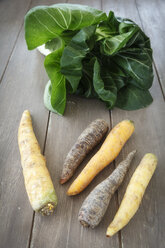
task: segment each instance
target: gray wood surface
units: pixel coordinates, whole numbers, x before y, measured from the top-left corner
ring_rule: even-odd
[[[150,183],[144,196],[141,207],[133,219],[121,232],[121,244],[123,248],[133,247],[142,248],[142,247],[151,248],[157,247],[164,248],[164,239],[165,239],[163,227],[165,223],[161,218],[165,204],[165,200],[163,193],[165,187],[165,183],[163,176],[165,172],[164,165],[164,156],[163,152],[165,143],[165,135],[164,128],[165,112],[163,96],[159,85],[156,73],[155,74],[154,83],[151,89],[151,93],[155,101],[147,108],[136,111],[123,111],[115,108],[112,112],[112,123],[114,125],[123,119],[132,119],[135,123],[135,133],[122,151],[121,156],[117,157],[116,164],[132,149],[137,149],[137,155],[129,171],[129,175],[125,180],[118,192],[119,198],[119,203],[120,203],[131,176],[145,153],[152,152],[158,156],[159,161],[157,170]],[[137,8],[135,2],[131,0],[126,2],[113,0],[111,3],[111,8],[118,16],[128,17],[141,25]],[[103,3],[103,10],[107,10],[108,6],[107,7],[108,2]]]
[[[43,105],[43,97],[44,85],[47,80],[47,77],[45,71],[40,69],[43,64],[43,57],[36,51],[29,52],[27,50],[24,38],[24,31],[23,27],[18,39],[16,46],[14,50],[2,81],[0,85],[0,247],[3,248],[11,247],[15,248],[22,247],[28,247],[33,212],[27,198],[24,186],[22,171],[20,160],[20,156],[17,143],[17,134],[19,122],[23,111],[28,108],[32,114],[34,129],[42,149],[43,147],[46,130],[48,114]]]
[[[113,166],[106,168],[88,188],[81,194],[75,197],[69,197],[65,194],[68,188],[72,181],[73,181],[92,155],[96,152],[97,148],[91,154],[84,162],[77,171],[74,177],[65,185],[59,185],[59,180],[64,160],[71,147],[75,143],[76,139],[89,123],[98,118],[104,118],[110,125],[110,118],[109,113],[104,104],[98,101],[72,97],[68,100],[66,112],[64,117],[60,117],[51,113],[50,122],[48,129],[47,143],[45,153],[47,160],[47,164],[52,176],[55,187],[58,194],[59,203],[55,215],[50,217],[52,218],[47,221],[38,214],[35,215],[33,232],[32,235],[31,247],[40,248],[47,246],[52,247],[57,247],[61,248],[65,247],[69,248],[84,247],[88,245],[92,247],[119,247],[118,235],[111,239],[102,238],[103,234],[105,238],[106,228],[110,219],[114,214],[117,208],[115,196],[111,202],[111,206],[100,226],[94,230],[88,229],[84,229],[79,223],[77,219],[79,210],[84,199],[88,195],[92,188],[100,182],[108,175],[112,172]],[[101,5],[100,1],[91,1],[89,6],[100,8]],[[47,234],[49,232],[49,236],[48,240],[43,239]],[[88,1],[83,1],[83,4],[89,4]],[[75,1],[69,1],[69,3],[75,3]],[[53,245],[49,244],[50,240]],[[56,229],[58,224],[58,230]]]
[[[47,160],[47,164],[53,179],[54,184],[57,192],[59,203],[55,212],[55,214],[48,219],[44,218],[38,214],[35,215],[34,227],[33,230],[31,247],[40,248],[38,247],[57,247],[61,248],[66,247],[71,248],[82,247],[86,247],[88,241],[89,246],[96,247],[119,247],[118,243],[117,236],[112,239],[101,238],[105,235],[106,227],[110,218],[114,215],[116,208],[115,198],[112,199],[111,203],[111,207],[104,220],[98,228],[94,231],[90,229],[84,229],[77,220],[78,212],[84,199],[89,193],[93,187],[97,185],[97,183],[103,180],[112,171],[113,167],[108,168],[101,173],[87,189],[79,195],[74,197],[68,197],[66,194],[68,187],[78,174],[94,152],[89,156],[79,168],[73,178],[67,183],[63,185],[58,184],[64,160],[69,150],[76,140],[79,135],[86,127],[90,122],[97,118],[103,118],[109,122],[109,114],[104,105],[100,102],[94,100],[88,101],[85,99],[72,97],[68,100],[66,112],[64,117],[56,116],[58,115],[51,114],[49,126],[45,153]],[[48,240],[44,238],[48,233],[49,235]],[[50,239],[53,246],[49,242]]]
[[[165,26],[161,24],[165,23],[165,1],[163,0],[146,0],[148,1],[140,0],[136,0],[137,8],[138,9],[140,18],[145,32],[150,36],[152,44],[153,52],[154,57],[158,75],[165,96],[165,79],[164,60],[164,53],[163,53],[165,45]]]
[[[21,1],[23,0],[13,0],[15,1],[9,0],[1,0],[0,3],[0,51],[0,81],[3,74],[9,60],[11,54],[16,42],[19,33],[21,29],[21,27],[23,23],[23,19],[26,12],[31,1],[32,0]]]
[[[44,57],[36,51],[28,52],[24,38],[23,17],[29,7],[47,4],[52,4],[59,1],[33,0],[32,2],[23,0],[7,1],[0,0],[0,11],[0,27],[0,45],[5,48],[0,50],[0,77],[5,72],[0,85],[0,221],[0,248],[10,247],[15,248],[21,247],[34,248],[78,248],[84,248],[88,247],[97,248],[103,247],[126,248],[164,248],[165,237],[164,232],[165,221],[163,217],[164,213],[165,199],[163,191],[165,187],[164,150],[165,143],[164,120],[165,112],[163,96],[156,73],[151,93],[154,99],[154,103],[147,108],[136,111],[123,111],[116,108],[109,113],[104,104],[97,100],[89,100],[72,96],[68,98],[66,111],[64,117],[59,116],[51,113],[49,119],[49,112],[43,107],[43,98],[44,86],[48,79],[43,65]],[[94,149],[77,170],[73,178],[67,184],[60,186],[59,180],[65,156],[80,134],[90,122],[97,118],[104,118],[111,126],[126,118],[134,120],[135,124],[135,132],[124,148],[115,162],[117,165],[127,153],[136,148],[138,152],[132,164],[127,177],[125,181],[112,199],[107,212],[103,220],[97,228],[93,230],[81,227],[77,220],[78,211],[84,199],[94,187],[111,173],[114,168],[114,163],[102,171],[88,187],[79,195],[72,197],[66,196],[66,191],[71,183],[80,172],[90,158],[99,148]],[[36,135],[47,160],[47,164],[57,193],[59,202],[54,215],[49,217],[43,217],[38,214],[34,214],[28,201],[24,186],[19,152],[17,144],[17,131],[22,112],[28,108],[32,114],[33,124]],[[107,12],[113,9],[116,15],[131,18],[140,25],[151,38],[158,75],[162,84],[165,82],[164,65],[165,59],[163,55],[164,45],[164,2],[153,0],[149,1],[145,0],[110,0],[90,0],[70,0],[69,3],[81,3],[101,9]],[[133,219],[121,232],[109,239],[105,237],[106,229],[113,217],[124,194],[126,187],[133,172],[143,156],[147,152],[152,152],[156,154],[159,160],[158,167],[147,189],[139,210]],[[4,13],[8,5],[8,19]],[[6,32],[7,28],[11,32]]]

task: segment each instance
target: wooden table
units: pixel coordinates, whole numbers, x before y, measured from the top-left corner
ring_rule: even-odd
[[[154,101],[149,107],[136,111],[123,111],[116,108],[112,111],[108,111],[103,103],[97,100],[88,100],[76,97],[72,97],[68,99],[66,111],[64,117],[48,112],[43,106],[43,94],[45,85],[48,80],[43,64],[44,58],[38,51],[28,51],[24,39],[23,17],[32,6],[57,3],[57,0],[0,0],[0,7],[0,127],[0,248],[99,248],[103,247],[126,248],[165,248],[165,198],[164,194],[165,188],[165,106],[164,102],[165,84],[165,0],[89,0],[69,0],[68,3],[81,3],[101,9],[107,12],[111,9],[119,16],[127,17],[137,22],[150,37],[154,53],[154,81],[151,91]],[[79,168],[71,181],[62,187],[59,183],[59,178],[65,156],[81,132],[95,118],[104,118],[109,124],[110,128],[122,120],[128,118],[134,120],[136,128],[135,132],[124,148],[115,162],[101,172],[85,191],[75,197],[66,197],[66,191],[71,182],[75,178],[92,155],[98,148],[93,151]],[[47,160],[47,164],[58,196],[58,206],[53,217],[43,217],[39,214],[33,212],[25,191],[17,141],[17,131],[22,112],[27,108],[31,111],[35,133]],[[136,148],[138,152],[124,182],[112,199],[103,221],[95,230],[82,228],[77,219],[78,211],[84,199],[94,187],[111,173],[118,162],[130,151]],[[158,167],[147,189],[139,210],[131,221],[121,232],[109,239],[105,237],[106,229],[117,210],[131,176],[142,157],[147,152],[152,152],[156,154],[159,160]]]

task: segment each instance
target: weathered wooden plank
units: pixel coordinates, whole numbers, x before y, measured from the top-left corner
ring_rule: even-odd
[[[118,236],[108,240],[105,236],[105,232],[108,224],[107,220],[113,216],[116,208],[116,201],[115,196],[111,201],[110,206],[102,223],[94,230],[82,228],[77,219],[79,209],[84,199],[88,195],[92,188],[110,174],[113,169],[113,165],[105,169],[88,187],[84,192],[74,197],[69,197],[66,195],[66,191],[70,184],[76,177],[85,165],[89,159],[96,151],[98,147],[94,150],[82,164],[72,179],[66,185],[60,185],[59,180],[64,160],[69,150],[76,140],[77,138],[90,122],[97,118],[104,118],[109,124],[109,113],[104,104],[96,100],[89,100],[72,96],[68,99],[66,111],[64,117],[62,117],[51,113],[46,146],[45,153],[48,163],[48,167],[51,173],[58,197],[58,205],[55,214],[49,218],[44,218],[37,214],[35,216],[34,226],[32,235],[31,248],[53,247],[57,247],[61,248],[65,247],[70,248],[101,247],[119,247]],[[83,4],[91,5],[98,8],[102,7],[100,1],[92,1],[89,3],[83,0]],[[68,1],[74,3],[76,1]]]
[[[105,118],[109,123],[109,114],[104,104],[96,100],[89,100],[73,97],[68,100],[64,118],[54,114],[51,115],[48,131],[47,141],[45,153],[48,163],[48,167],[51,173],[58,197],[58,205],[55,214],[48,219],[44,218],[37,214],[36,213],[33,231],[31,247],[46,247],[48,248],[53,246],[61,248],[66,247],[74,248],[79,247],[86,247],[91,246],[96,248],[99,247],[118,247],[117,237],[108,240],[105,236],[105,233],[107,225],[107,219],[112,218],[113,215],[116,208],[115,199],[113,198],[111,202],[111,205],[102,223],[94,230],[82,228],[77,219],[79,209],[85,197],[88,195],[92,188],[105,178],[113,170],[113,165],[105,169],[89,186],[84,192],[74,197],[68,197],[66,194],[67,189],[72,182],[92,155],[97,149],[87,158],[77,171],[74,177],[66,185],[60,185],[59,180],[63,164],[65,157],[72,145],[80,134],[90,122],[97,118]]]
[[[165,112],[163,99],[157,80],[155,80],[154,85],[152,89],[152,93],[155,99],[153,104],[146,109],[141,110],[137,111],[127,112],[120,110],[114,110],[112,114],[113,116],[113,124],[115,124],[121,120],[126,118],[134,120],[136,129],[135,133],[127,147],[123,149],[122,154],[123,155],[133,149],[136,148],[138,152],[135,160],[131,167],[129,175],[125,181],[124,186],[120,188],[119,195],[119,201],[121,201],[127,185],[131,176],[133,172],[145,153],[149,152],[153,152],[157,155],[159,160],[158,167],[148,188],[145,195],[141,206],[139,210],[133,219],[126,228],[123,229],[122,234],[122,239],[123,247],[132,247],[132,242],[130,237],[133,237],[134,247],[164,247],[164,242],[163,244],[164,237],[163,226],[165,225],[165,221],[161,216],[163,215],[165,202],[163,188],[165,187],[164,178],[164,174],[165,172],[164,167],[163,148],[165,144],[164,125],[164,117]],[[117,158],[117,162],[119,161]]]
[[[143,28],[146,33],[151,39],[151,43],[153,50],[153,54],[154,58],[158,71],[163,91],[165,94],[165,81],[164,60],[164,56],[162,52],[164,49],[165,32],[164,28],[165,16],[165,1],[161,0],[157,1],[158,0],[147,1],[149,0],[142,1],[144,0],[139,0],[133,1],[127,0],[127,2],[122,1],[118,0],[109,3],[109,1],[103,0],[103,4],[107,13],[109,9],[115,10],[116,15],[120,15],[125,16],[130,18],[140,25],[141,25],[141,21],[143,24]],[[136,10],[136,15],[135,12],[135,8]],[[140,14],[140,18],[139,20],[139,16]]]
[[[27,199],[23,183],[22,174],[17,143],[17,129],[22,112],[25,108],[29,108],[32,112],[35,130],[41,146],[43,147],[48,113],[43,106],[42,95],[47,77],[43,67],[43,57],[36,52],[28,52],[24,42],[23,29],[1,84],[0,99],[1,99],[0,112],[0,139],[3,145],[0,146],[0,216],[1,220],[0,227],[0,233],[1,247],[28,247],[32,216],[32,211]],[[116,210],[116,205],[114,197],[112,200],[103,222],[95,230],[83,229],[77,221],[77,214],[83,200],[92,188],[112,171],[112,166],[105,169],[87,189],[78,196],[68,198],[65,193],[70,183],[61,187],[58,182],[64,159],[68,151],[80,133],[94,118],[101,117],[109,121],[109,115],[104,105],[98,101],[72,97],[68,101],[66,113],[64,117],[60,117],[54,114],[51,114],[46,151],[46,157],[48,161],[48,167],[51,173],[59,199],[59,203],[55,215],[47,218],[36,215],[34,225],[31,247],[71,247],[119,247],[117,235],[110,239],[105,238],[105,231]],[[119,192],[119,200],[120,202],[130,177],[144,153],[149,151],[154,152],[158,155],[159,163],[157,170],[146,193],[140,209],[136,216],[131,222],[122,232],[122,243],[123,247],[132,247],[132,242],[134,247],[163,247],[164,243],[164,236],[163,232],[164,222],[163,215],[164,211],[163,206],[165,205],[163,193],[164,184],[163,149],[165,139],[163,129],[164,104],[160,89],[156,78],[152,90],[155,101],[151,106],[143,110],[128,112],[115,109],[112,113],[113,126],[122,119],[127,118],[135,119],[136,130],[135,134],[128,143],[117,160],[117,162],[136,146],[138,150],[138,154],[133,164],[126,182]],[[104,8],[107,12],[110,4],[112,9],[117,9],[118,15],[129,17],[140,24],[134,2],[130,1],[124,2],[120,1],[103,1]],[[100,8],[102,4],[98,1],[91,1],[90,4],[94,7]],[[33,1],[33,5],[46,4],[47,1]],[[78,174],[89,158],[80,167],[75,176]],[[88,1],[83,1],[83,4],[89,5]]]
[[[14,46],[20,30],[23,23],[23,19],[31,0],[24,1],[20,0],[10,1],[12,0],[3,0],[5,1],[0,1],[0,48],[0,64],[1,62],[0,69],[0,80],[6,67],[13,48]]]
[[[22,113],[25,109],[29,109],[32,115],[35,133],[43,150],[48,115],[48,111],[43,107],[43,94],[45,82],[47,81],[47,76],[44,69],[40,69],[43,64],[43,56],[36,51],[29,52],[26,47],[23,27],[18,39],[18,41],[12,55],[0,87],[0,137],[0,218],[0,248],[13,247],[13,248],[20,247],[28,247],[33,212],[28,200],[24,185],[19,152],[17,142],[17,132],[19,123]]]
[[[152,0],[150,1],[136,0],[137,7],[139,12],[140,18],[142,22],[144,30],[151,38],[153,51],[154,58],[158,72],[160,80],[164,94],[165,96],[165,72],[164,68],[165,60],[164,53],[161,51],[164,51],[165,47],[165,25],[164,27],[165,19],[165,1],[163,0]]]
[[[67,2],[75,4],[81,4],[93,7],[99,9],[101,9],[102,5],[101,4],[101,0],[89,0],[91,1],[85,0],[78,0],[80,1],[74,0],[68,0]]]
[[[135,2],[135,0],[132,1],[132,0],[123,1],[119,0],[113,0],[110,2],[106,0],[102,0],[102,7],[104,11],[108,14],[110,10],[114,11],[116,16],[126,17],[131,19],[136,22],[136,23],[140,25],[141,24],[136,7]]]
[[[164,194],[163,190],[165,186],[164,177],[165,173],[164,166],[164,144],[165,146],[164,119],[165,111],[163,98],[156,75],[155,76],[154,84],[151,89],[151,93],[155,101],[147,108],[136,111],[124,111],[115,108],[112,112],[112,123],[114,125],[123,119],[132,119],[135,123],[135,133],[127,145],[122,151],[120,157],[116,160],[117,164],[130,150],[136,148],[138,152],[127,177],[122,187],[120,187],[119,194],[119,201],[120,203],[127,185],[132,174],[138,164],[145,153],[152,152],[157,155],[159,160],[158,167],[146,192],[140,208],[139,210],[133,219],[121,232],[122,248],[139,247],[148,247],[152,248],[157,247],[164,247],[164,237],[165,239],[163,228],[165,224],[164,218],[163,218],[165,202]],[[140,24],[140,20],[138,18],[138,14],[135,3],[134,1],[117,1],[115,0],[110,3],[107,1],[103,1],[103,9],[106,10],[110,7],[119,16],[129,17]]]

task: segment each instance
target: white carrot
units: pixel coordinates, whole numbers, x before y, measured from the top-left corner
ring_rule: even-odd
[[[41,153],[41,151],[33,130],[32,125],[30,114],[27,109],[23,114],[21,120],[18,132],[18,141],[21,157],[21,161],[22,165],[25,184],[26,190],[33,210],[40,212],[44,215],[50,215],[54,210],[57,203],[57,199],[53,184],[50,175],[46,166],[46,162],[44,157]]]

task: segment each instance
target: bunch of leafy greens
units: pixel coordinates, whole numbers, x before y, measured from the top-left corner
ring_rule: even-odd
[[[45,88],[44,99],[45,106],[50,110],[59,114],[63,114],[66,106],[66,97],[67,93],[80,95],[89,98],[97,98],[105,102],[108,108],[111,109],[115,106],[127,110],[135,110],[148,106],[152,101],[152,97],[149,92],[153,80],[152,57],[152,51],[149,38],[143,33],[139,26],[129,19],[116,18],[111,10],[108,16],[102,11],[87,6],[70,4],[57,4],[50,6],[42,6],[36,7],[30,10],[25,17],[25,37],[29,51],[43,44],[52,52],[45,58],[44,66],[50,79]]]

